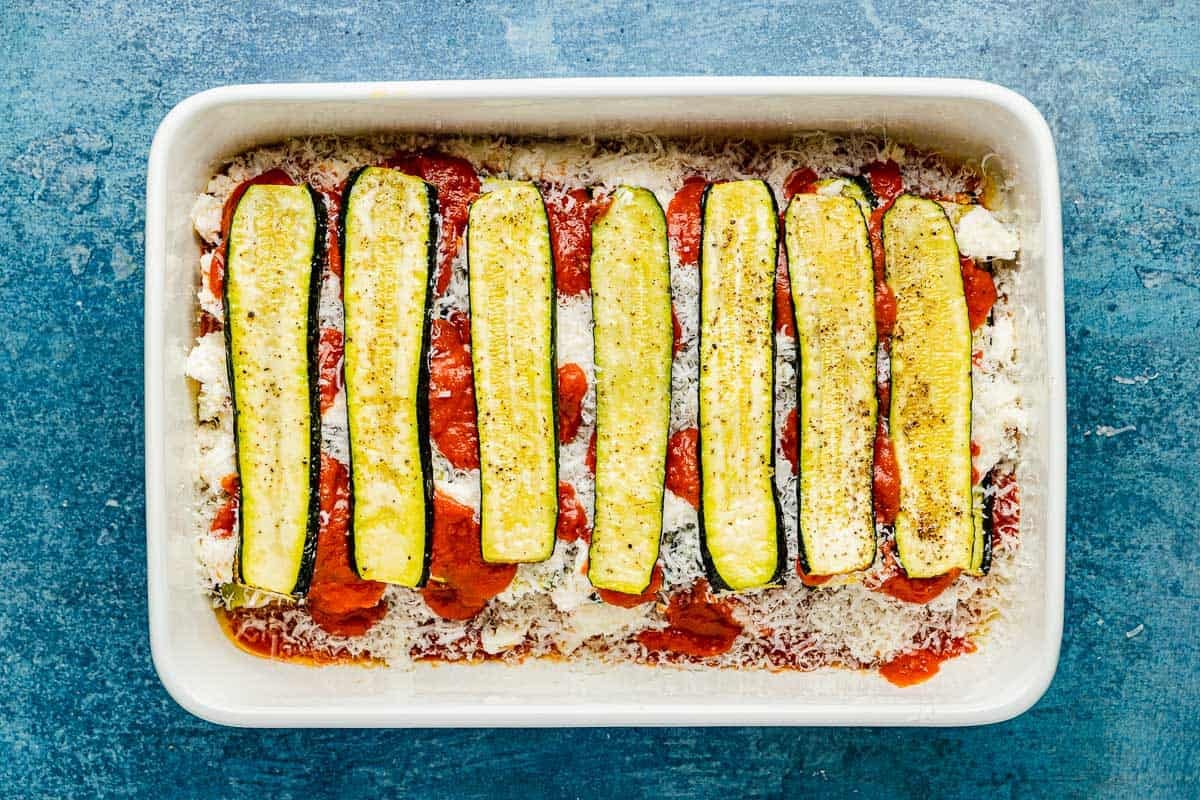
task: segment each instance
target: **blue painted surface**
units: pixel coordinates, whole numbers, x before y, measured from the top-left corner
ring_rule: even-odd
[[[6,508],[0,526],[0,796],[249,796],[322,797],[348,785],[358,796],[487,797],[850,797],[1199,796],[1200,792],[1200,563],[1195,508],[1200,438],[1200,266],[1197,3],[1060,3],[876,2],[789,7],[756,0],[723,11],[717,3],[590,3],[568,11],[545,4],[452,3],[434,11],[403,1],[370,14],[334,0],[308,8],[301,2],[217,3],[13,3],[0,16],[0,184],[8,211],[0,230],[0,479]],[[187,715],[166,696],[149,663],[144,592],[141,322],[145,158],[154,129],[169,107],[199,89],[233,82],[655,74],[893,74],[974,77],[1000,82],[1027,95],[1047,116],[1058,142],[1064,194],[1070,415],[1069,544],[1066,628],[1059,674],[1042,702],[1016,721],[981,729],[930,731],[777,729],[397,732],[242,731],[217,728]],[[1086,433],[1100,425],[1137,427],[1112,439]],[[1114,378],[1156,376],[1142,385]]]

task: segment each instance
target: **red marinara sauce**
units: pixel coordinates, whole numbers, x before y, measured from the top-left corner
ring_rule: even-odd
[[[991,273],[984,269],[979,268],[971,258],[960,255],[960,265],[971,330],[975,331],[985,323],[997,298],[997,291]]]
[[[321,328],[318,346],[318,382],[320,405],[320,411],[322,415],[331,407],[343,383],[342,367],[343,355],[343,334],[335,328]]]
[[[797,559],[796,571],[802,582],[805,586],[814,587],[822,586],[832,579],[833,575],[817,575],[806,572],[801,562]]]
[[[596,469],[597,430],[593,429],[589,443],[588,449],[585,458],[585,466],[594,477]]]
[[[895,555],[895,543],[889,540],[882,543],[881,548],[883,553],[884,571],[888,576],[878,587],[878,591],[903,601],[915,604],[926,604],[938,596],[954,583],[962,570],[953,569],[943,575],[930,578],[909,578],[900,567]]]
[[[811,194],[817,191],[818,174],[807,166],[793,170],[785,179],[783,187],[785,203],[798,194]]]
[[[900,494],[898,467],[891,441],[880,420],[877,426],[874,448],[873,493],[875,514],[877,522],[887,525],[893,525],[899,510]]]
[[[234,535],[238,519],[238,511],[240,499],[240,478],[235,472],[221,479],[221,487],[228,497],[224,503],[219,507],[210,526],[210,532],[214,533],[218,538],[228,538]]]
[[[450,319],[434,319],[431,326],[429,406],[430,437],[453,466],[460,469],[476,469],[479,465],[478,439],[472,365],[469,349],[470,336],[469,321],[465,314],[458,313]]]
[[[876,289],[876,321],[878,338],[883,339],[891,335],[896,319],[896,303],[894,294],[885,279],[885,258],[882,237],[882,218],[894,201],[904,190],[902,177],[897,163],[890,160],[886,162],[874,162],[864,168],[873,193],[880,205],[872,212],[868,221],[869,236],[873,255]]]
[[[590,290],[590,259],[592,247],[591,225],[609,206],[607,198],[593,198],[588,189],[573,189],[569,191],[552,191],[546,193],[546,208],[551,236],[555,270],[556,289],[559,295],[570,296],[586,293]]]
[[[325,202],[326,218],[326,265],[331,273],[341,279],[343,275],[343,270],[341,246],[339,234],[339,222],[344,188],[344,184],[335,189],[321,192]]]
[[[667,610],[668,628],[661,630],[644,631],[636,635],[639,642],[649,650],[684,656],[699,657],[712,657],[728,651],[743,629],[733,616],[731,602],[712,599],[707,582],[701,579],[688,590],[671,595]]]
[[[489,600],[508,586],[516,572],[516,564],[489,564],[483,560],[480,541],[480,528],[472,509],[460,504],[441,492],[434,495],[434,526],[429,581],[421,591],[426,604],[437,614],[445,619],[458,620],[469,619],[483,609]]]
[[[939,650],[928,648],[901,654],[879,668],[880,675],[897,687],[907,687],[927,681],[939,672],[941,663],[965,653],[973,653],[976,649],[974,643],[967,639],[955,639]]]
[[[570,363],[558,368],[557,373],[558,394],[557,399],[558,421],[558,434],[559,442],[564,444],[574,440],[578,433],[582,420],[582,408],[588,385],[586,373],[578,364]]]
[[[438,270],[435,287],[438,296],[445,292],[452,276],[452,264],[461,244],[467,222],[470,204],[480,193],[481,183],[473,165],[465,159],[434,151],[426,151],[419,153],[400,153],[384,161],[384,165],[421,178],[436,188],[439,217]]]
[[[348,469],[344,464],[322,453],[320,467],[319,498],[322,522],[319,532],[312,579],[306,600],[308,609],[313,619],[321,628],[334,635],[347,636],[361,636],[386,614],[388,607],[383,598],[386,583],[362,580],[352,566],[349,548],[350,483]]]
[[[667,218],[669,239],[679,261],[683,266],[697,266],[699,257],[701,228],[700,206],[702,197],[708,185],[707,179],[702,176],[691,176],[685,180],[683,185],[672,198],[668,205]]]
[[[601,600],[606,603],[625,608],[632,608],[646,603],[655,601],[663,583],[663,571],[661,565],[655,563],[647,588],[638,594],[630,594],[622,592],[598,588],[596,590]]]
[[[676,432],[669,438],[666,466],[666,488],[695,508],[699,508],[700,490],[700,482],[698,456],[697,452],[699,435],[697,428],[688,428]]]
[[[591,539],[586,512],[575,491],[570,483],[559,481],[557,489],[558,505],[558,513],[556,527],[556,537],[561,540],[570,542],[580,540],[587,542]]]

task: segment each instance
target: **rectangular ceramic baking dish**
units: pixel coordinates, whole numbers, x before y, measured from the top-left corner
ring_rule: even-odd
[[[206,91],[181,102],[163,119],[151,148],[147,185],[145,331],[146,468],[149,619],[153,660],[166,689],[185,709],[212,722],[252,726],[474,726],[808,724],[867,725],[964,725],[1000,721],[1025,711],[1045,692],[1057,665],[1063,621],[1065,469],[1065,378],[1060,202],[1056,153],[1046,121],[1025,98],[994,84],[961,80],[844,78],[620,78],[592,79],[233,86]],[[345,666],[314,668],[260,660],[230,645],[196,584],[192,552],[194,406],[183,363],[192,340],[199,243],[190,225],[189,209],[219,161],[249,147],[293,136],[397,131],[612,136],[645,131],[666,135],[765,136],[810,129],[877,132],[964,158],[996,153],[1010,175],[1023,246],[1023,341],[1032,418],[1023,471],[1022,539],[1031,571],[1030,596],[978,653],[952,660],[927,684],[897,690],[873,673],[831,669],[813,673],[706,671],[534,661],[519,665],[419,665],[409,670]]]

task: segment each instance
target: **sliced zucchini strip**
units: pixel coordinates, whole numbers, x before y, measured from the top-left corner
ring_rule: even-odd
[[[855,176],[823,179],[817,182],[817,194],[828,196],[841,196],[850,198],[856,201],[865,217],[869,217],[874,206],[874,195],[868,182],[863,177]]]
[[[595,473],[596,497],[593,532],[589,553],[589,580],[597,587],[637,595],[647,588],[658,557],[662,527],[665,468],[670,418],[670,392],[673,336],[667,231],[664,213],[652,192],[642,188],[621,187],[614,193],[610,208],[592,227],[591,281],[594,328],[597,404]]]
[[[437,244],[435,192],[424,180],[389,169],[369,166],[352,175],[346,188],[341,233],[345,319],[344,364],[350,452],[351,516],[350,522],[353,562],[360,577],[411,587],[422,585],[428,572],[433,488],[427,406],[430,284]]]
[[[796,194],[785,213],[786,239],[791,288],[796,312],[798,343],[800,469],[798,485],[800,558],[807,573],[819,575],[838,574],[866,568],[874,559],[876,543],[872,494],[874,441],[877,411],[873,262],[866,222],[856,198],[841,195]]]
[[[700,266],[701,281],[700,302],[699,454],[701,482],[700,524],[702,552],[711,582],[719,589],[744,590],[777,583],[785,560],[782,519],[774,484],[774,313],[773,292],[777,254],[777,212],[771,191],[763,181],[739,181],[711,185],[703,197]]]
[[[897,320],[891,343],[891,396],[890,429],[899,473],[900,503],[895,530],[899,561],[910,577],[935,577],[954,569],[970,569],[975,540],[970,453],[971,411],[971,335],[956,242],[948,216],[937,202],[902,194],[884,216],[883,225],[887,281],[896,298]]]
[[[246,190],[235,209],[228,236],[225,287],[227,353],[235,417],[235,435],[240,491],[238,573],[242,584],[280,594],[304,594],[310,581],[318,527],[319,416],[316,383],[317,302],[322,254],[317,238],[324,234],[323,204],[307,186],[253,185]]]
[[[467,237],[472,348],[479,436],[481,483],[481,535],[483,559],[493,563],[537,562],[549,558],[554,548],[557,511],[557,474],[554,348],[555,285],[548,221],[542,197],[533,183],[497,180],[470,208]]]

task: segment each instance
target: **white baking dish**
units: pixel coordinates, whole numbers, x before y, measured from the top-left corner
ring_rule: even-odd
[[[1063,616],[1065,471],[1065,384],[1060,202],[1055,152],[1047,124],[1035,108],[1019,95],[992,84],[956,80],[821,78],[653,78],[246,86],[210,90],[179,103],[162,122],[151,149],[147,186],[145,356],[147,527],[150,633],[154,663],[167,690],[186,710],[225,724],[279,726],[645,725],[728,724],[959,725],[999,721],[1023,712],[1043,694],[1057,666]],[[832,669],[810,674],[583,666],[547,661],[518,665],[419,665],[412,669],[311,668],[256,659],[235,649],[222,634],[207,601],[197,589],[191,547],[193,405],[184,372],[185,353],[192,342],[198,244],[189,220],[189,208],[219,160],[248,147],[297,135],[391,131],[618,135],[626,131],[754,136],[801,129],[872,130],[967,157],[996,152],[1014,179],[1012,198],[1020,217],[1026,314],[1020,331],[1030,375],[1024,391],[1034,410],[1023,473],[1022,540],[1032,568],[1028,601],[977,654],[953,659],[931,682],[901,691],[873,674]]]

